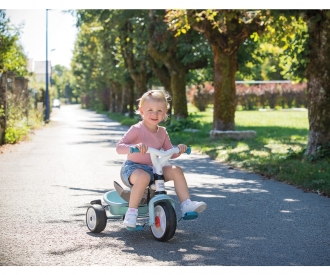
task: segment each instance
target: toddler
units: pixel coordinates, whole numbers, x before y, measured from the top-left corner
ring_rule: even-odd
[[[162,149],[165,151],[173,148],[168,134],[165,127],[158,126],[159,123],[168,118],[167,112],[169,108],[169,93],[159,90],[152,90],[145,93],[138,99],[139,103],[139,109],[135,112],[141,115],[142,121],[130,127],[123,137],[116,145],[116,150],[118,154],[127,154],[127,159],[123,165],[121,175],[124,182],[131,190],[129,205],[123,224],[128,227],[136,227],[136,221],[138,214],[138,207],[144,193],[150,182],[154,177],[150,154],[145,154],[149,146],[158,150]],[[183,216],[186,212],[195,212],[200,213],[206,209],[206,204],[202,202],[191,201],[186,180],[181,168],[173,165],[167,165],[163,167],[163,174],[166,182],[173,180],[176,193],[180,202]],[[171,158],[173,159],[178,157],[187,150],[186,144],[179,144],[180,154],[174,154]],[[137,147],[141,152],[130,154],[130,146]]]

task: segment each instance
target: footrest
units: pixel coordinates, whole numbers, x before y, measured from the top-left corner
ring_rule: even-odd
[[[196,219],[198,217],[198,213],[196,212],[186,212],[184,216],[181,218],[184,220],[189,220]]]
[[[129,231],[142,231],[143,230],[143,226],[139,225],[135,225],[137,226],[135,228],[131,227],[127,227],[125,228]]]

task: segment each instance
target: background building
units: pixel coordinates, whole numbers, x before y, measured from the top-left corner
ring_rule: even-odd
[[[31,71],[34,73],[36,82],[46,82],[46,61],[37,61],[33,62],[32,60],[31,65]],[[51,61],[48,61],[48,83],[50,83],[51,69]],[[31,64],[27,65],[30,66],[30,65]]]

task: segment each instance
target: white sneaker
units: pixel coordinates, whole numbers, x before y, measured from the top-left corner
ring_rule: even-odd
[[[123,224],[125,226],[135,228],[136,226],[136,222],[138,214],[139,213],[134,213],[127,211],[125,215],[125,218]]]
[[[206,208],[207,207],[206,203],[203,202],[191,201],[185,204],[181,207],[182,215],[183,216],[188,212],[195,212],[199,213],[203,212]]]

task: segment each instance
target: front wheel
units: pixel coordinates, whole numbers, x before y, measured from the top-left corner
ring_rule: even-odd
[[[171,204],[168,202],[160,202],[155,205],[154,211],[155,213],[155,221],[154,225],[151,226],[151,230],[155,239],[159,241],[165,242],[172,238],[175,233],[177,225],[177,220],[175,211]]]
[[[105,209],[101,205],[97,204],[92,204],[94,205],[89,206],[86,213],[86,224],[89,230],[94,233],[98,233],[102,232],[105,228],[107,223],[107,218]]]

